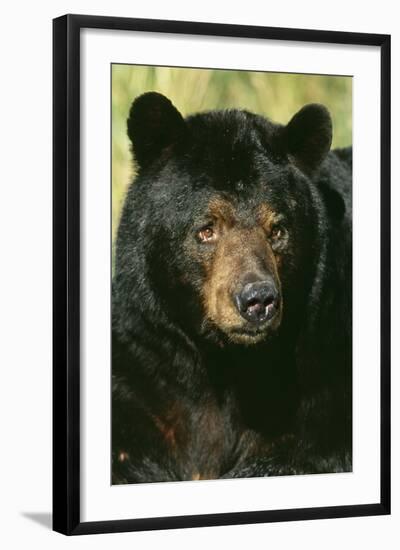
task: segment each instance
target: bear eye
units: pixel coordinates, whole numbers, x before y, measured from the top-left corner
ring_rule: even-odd
[[[279,225],[277,225],[272,228],[271,233],[270,235],[273,240],[276,240],[281,238],[283,234],[283,227]]]
[[[288,235],[286,228],[281,224],[277,224],[272,227],[272,228],[270,232],[270,240],[273,247],[273,248],[277,248],[282,246],[286,244]]]
[[[216,234],[212,226],[207,226],[198,231],[197,236],[199,242],[203,243],[207,243],[215,240],[216,238]]]

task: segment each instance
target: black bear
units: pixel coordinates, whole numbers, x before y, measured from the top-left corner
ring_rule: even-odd
[[[210,111],[183,118],[169,99],[153,91],[137,98],[132,104],[126,126],[139,172],[127,193],[118,229],[112,299],[112,474],[114,484],[352,471],[352,324],[351,148],[331,150],[332,124],[329,112],[320,104],[305,105],[286,125],[276,124],[265,118],[243,110]]]

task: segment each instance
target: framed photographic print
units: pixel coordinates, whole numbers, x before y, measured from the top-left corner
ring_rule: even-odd
[[[54,19],[54,478],[54,529],[67,535],[386,514],[390,513],[390,36],[383,35],[73,15]]]

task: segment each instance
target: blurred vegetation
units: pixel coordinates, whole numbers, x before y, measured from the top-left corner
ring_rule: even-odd
[[[131,103],[135,97],[147,91],[157,91],[167,96],[184,116],[204,110],[230,108],[241,108],[267,116],[277,122],[286,123],[304,104],[314,102],[323,103],[331,112],[334,130],[333,147],[351,145],[352,137],[352,77],[325,76],[277,73],[156,67],[125,65],[112,65],[112,221],[113,243],[125,192],[135,172],[126,132],[126,120]]]

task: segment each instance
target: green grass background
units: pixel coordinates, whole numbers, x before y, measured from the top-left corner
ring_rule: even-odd
[[[124,65],[112,65],[112,221],[113,243],[126,190],[135,172],[135,167],[130,154],[129,143],[126,133],[126,120],[131,103],[135,97],[148,91],[157,91],[167,96],[184,116],[204,110],[230,108],[241,108],[265,115],[277,122],[286,123],[297,110],[307,103],[315,102],[322,103],[330,110],[333,120],[333,146],[346,146],[352,143],[352,77],[307,75],[275,73],[155,67]]]

